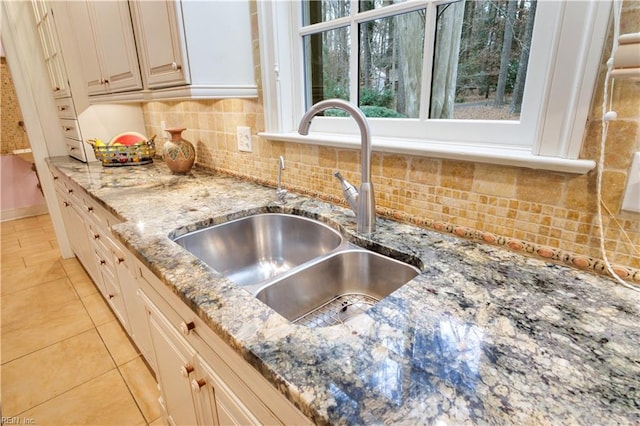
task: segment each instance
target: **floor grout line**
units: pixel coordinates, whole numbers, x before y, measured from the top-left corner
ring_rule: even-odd
[[[112,319],[103,324],[97,324],[89,312],[85,302],[79,292],[69,275],[69,271],[65,267],[61,256],[56,260],[64,273],[64,278],[71,287],[76,298],[81,302],[83,311],[89,316],[92,326],[82,331],[49,344],[13,359],[0,364],[4,369],[12,362],[20,359],[85,333],[94,330],[108,354],[114,366],[105,372],[74,386],[70,387],[59,394],[30,407],[14,416],[19,416],[31,410],[44,404],[105,375],[112,372],[115,369],[126,387],[129,395],[133,401],[139,413],[147,426],[159,419],[147,420],[141,407],[136,399],[130,386],[123,374],[120,366],[114,357],[98,328],[115,320],[118,326],[122,328],[122,326],[108,303],[105,303],[110,312]],[[9,222],[16,222],[16,224],[12,224],[12,231],[7,233],[13,238],[17,239],[20,246],[20,233],[39,228],[43,225],[49,227],[52,225],[50,219],[44,222],[44,217],[49,215],[36,216],[38,222],[42,220],[40,224],[36,224],[32,227],[23,229],[14,229],[18,221],[26,220],[23,218],[12,221],[4,222],[0,225],[2,234],[1,240],[10,238],[5,235],[5,230]],[[52,247],[52,250],[58,250],[55,234],[52,229],[42,230],[46,235],[46,239]],[[14,295],[22,291],[30,289],[57,281],[55,280],[48,280],[27,288],[16,290],[3,296]],[[137,357],[123,363],[123,365],[142,357],[139,350],[127,335],[128,342],[136,348]],[[25,256],[20,256],[23,268],[26,269],[34,267],[38,264],[26,265]],[[82,265],[78,262],[84,273],[96,288],[98,294],[101,293]],[[96,293],[92,293],[84,297],[91,296]],[[145,360],[145,368],[148,368],[146,362]],[[28,221],[33,218],[27,218]]]

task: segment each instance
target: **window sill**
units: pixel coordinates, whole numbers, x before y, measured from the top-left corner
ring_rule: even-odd
[[[597,166],[594,160],[570,159],[533,155],[528,148],[517,147],[483,146],[468,144],[456,144],[433,141],[413,141],[388,138],[379,138],[373,137],[372,142],[373,151],[454,160],[468,161],[491,164],[579,174],[585,174]],[[360,149],[360,140],[359,136],[318,133],[302,136],[295,132],[278,133],[274,132],[260,132],[258,136],[271,140],[336,147],[341,148]]]

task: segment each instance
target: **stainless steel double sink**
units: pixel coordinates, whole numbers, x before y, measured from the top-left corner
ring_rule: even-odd
[[[405,263],[359,247],[345,241],[339,232],[318,221],[301,216],[279,213],[264,213],[245,217],[192,232],[172,239],[177,243],[227,278],[251,293],[258,299],[292,322],[311,327],[329,326],[347,322],[399,288],[420,273],[418,269]]]

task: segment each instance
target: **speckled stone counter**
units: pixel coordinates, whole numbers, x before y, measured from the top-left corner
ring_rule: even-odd
[[[356,234],[354,216],[349,210],[290,193],[286,206],[274,205],[274,189],[196,170],[186,176],[173,176],[162,162],[137,167],[105,168],[96,163],[87,165],[58,156],[48,161],[76,182],[124,222],[113,227],[118,238],[174,292],[180,296],[206,323],[316,423],[347,424],[489,424],[493,425],[640,424],[640,295],[606,279],[485,245],[378,218],[378,232],[369,237]],[[423,273],[348,324],[315,329],[294,325],[171,241],[169,236],[259,212],[288,212],[316,218],[340,231],[351,242],[418,266]]]

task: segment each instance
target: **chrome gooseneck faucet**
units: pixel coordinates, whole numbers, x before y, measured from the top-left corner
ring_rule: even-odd
[[[373,187],[371,180],[371,166],[372,152],[370,130],[365,116],[357,106],[340,99],[329,99],[315,103],[304,115],[299,124],[298,133],[302,135],[308,135],[311,122],[314,116],[327,109],[336,108],[347,112],[358,124],[361,136],[361,183],[358,191],[350,184],[343,179],[339,172],[333,174],[341,182],[344,194],[356,215],[358,233],[371,233],[375,231],[375,203]]]

